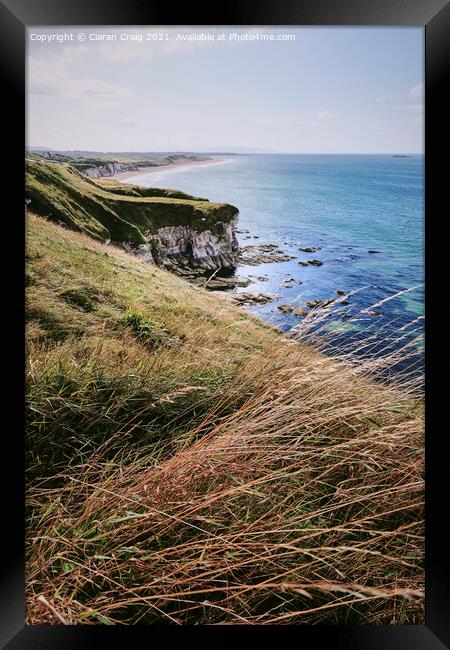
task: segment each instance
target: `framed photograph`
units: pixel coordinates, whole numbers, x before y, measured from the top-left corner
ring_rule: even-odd
[[[444,0],[281,3],[246,3],[212,12],[131,2],[91,3],[4,1],[0,4],[5,131],[14,135],[5,150],[5,243],[14,252],[7,267],[8,345],[16,354],[8,366],[6,405],[15,404],[12,428],[5,430],[5,502],[1,643],[5,649],[91,647],[163,635],[171,643],[218,635],[227,640],[294,634],[304,643],[356,649],[437,650],[450,646],[447,540],[443,530],[447,495],[444,412],[447,364],[448,311],[437,283],[445,274],[446,238],[438,231],[445,222],[448,128],[445,116],[449,61],[450,9]]]

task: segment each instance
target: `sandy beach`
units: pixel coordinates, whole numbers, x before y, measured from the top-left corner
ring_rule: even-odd
[[[134,178],[134,177],[153,173],[161,173],[182,171],[186,171],[193,167],[214,165],[227,163],[233,161],[231,157],[226,159],[220,159],[204,160],[175,163],[152,167],[142,167],[137,170],[120,172],[114,174],[112,178],[123,180]]]

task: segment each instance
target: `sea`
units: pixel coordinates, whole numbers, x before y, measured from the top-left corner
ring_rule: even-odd
[[[323,339],[328,350],[343,351],[375,360],[390,359],[388,373],[417,376],[423,372],[424,280],[424,158],[420,155],[362,155],[242,154],[218,158],[217,164],[199,164],[159,171],[128,178],[127,182],[149,187],[171,187],[214,201],[230,203],[239,208],[238,239],[241,247],[270,244],[291,257],[289,261],[251,266],[239,263],[236,276],[251,279],[251,284],[235,291],[269,294],[275,298],[269,302],[245,307],[268,323],[302,338],[302,330]],[[281,305],[293,307],[299,312],[312,311],[305,304],[315,300],[332,302],[323,310],[314,310],[313,318],[280,310]],[[322,262],[320,266],[299,264],[312,259]],[[311,247],[318,250],[309,253],[298,249]]]

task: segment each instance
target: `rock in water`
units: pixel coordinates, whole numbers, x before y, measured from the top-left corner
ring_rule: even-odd
[[[241,247],[239,257],[239,262],[243,264],[254,266],[265,263],[285,262],[295,258],[294,257],[279,250],[277,246],[272,244],[264,244],[260,245],[250,245]]]
[[[257,293],[243,292],[240,293],[229,295],[230,299],[237,304],[243,305],[252,304],[265,304],[273,301],[278,299],[278,296],[269,294],[261,293]]]
[[[290,305],[284,304],[276,306],[278,307],[276,308],[283,313],[287,314],[292,313],[293,309]]]
[[[292,314],[298,316],[304,316],[308,314],[306,310],[288,305],[287,304],[284,304],[277,306],[277,309],[283,313],[288,314]]]
[[[310,266],[308,265],[316,266],[320,266],[324,263],[322,261],[315,259],[311,260],[300,260],[298,263],[302,266]]]
[[[310,309],[315,309],[319,307],[324,307],[329,305],[334,302],[332,301],[334,300],[312,300],[306,302],[307,307],[312,308]]]

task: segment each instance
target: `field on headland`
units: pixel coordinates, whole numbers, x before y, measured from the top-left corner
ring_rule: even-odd
[[[169,624],[372,623],[423,624],[423,411],[421,399],[411,390],[369,380],[363,362],[327,358],[308,344],[296,342],[218,297],[116,248],[28,213],[27,222],[27,618],[29,623],[105,624],[164,623]],[[110,199],[94,187],[90,201],[106,215]],[[128,205],[148,203],[149,199],[127,197]],[[72,194],[59,196],[63,210]]]

